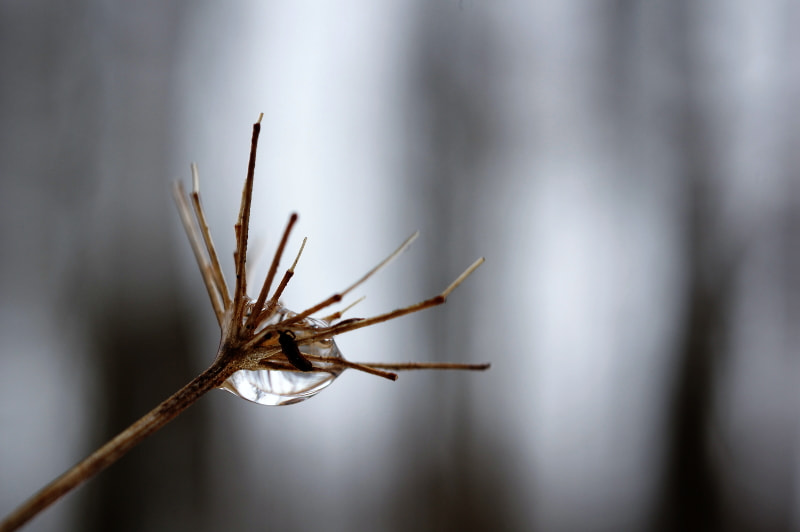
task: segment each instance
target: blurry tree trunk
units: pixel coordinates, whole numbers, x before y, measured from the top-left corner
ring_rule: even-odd
[[[657,506],[655,530],[719,530],[725,521],[720,474],[712,456],[709,437],[712,433],[714,393],[718,386],[715,371],[724,353],[735,267],[727,236],[720,228],[720,214],[716,208],[719,191],[715,188],[709,158],[714,156],[708,124],[698,101],[704,79],[697,63],[702,51],[697,49],[696,20],[688,14],[691,2],[677,2],[673,8],[671,49],[674,71],[681,81],[682,93],[676,94],[672,143],[679,163],[684,192],[683,234],[684,250],[684,304],[679,323],[672,395],[668,400],[664,477]]]
[[[709,437],[712,432],[713,409],[712,404],[715,388],[715,365],[725,351],[720,342],[724,337],[730,303],[729,283],[711,277],[718,263],[724,270],[717,272],[723,280],[731,274],[725,271],[732,266],[707,255],[715,253],[710,251],[706,213],[710,207],[706,193],[699,191],[703,188],[702,177],[695,173],[689,186],[691,192],[689,220],[685,229],[686,251],[685,311],[683,315],[676,362],[676,369],[667,421],[665,476],[659,506],[656,530],[719,530],[723,519],[720,478],[712,457]]]
[[[182,10],[176,3],[149,2],[113,5],[90,3],[84,13],[69,12],[50,29],[64,56],[90,57],[87,67],[97,69],[100,81],[87,87],[80,115],[104,117],[99,138],[89,165],[64,178],[93,179],[95,202],[86,221],[87,249],[83,257],[92,267],[79,269],[75,286],[83,287],[76,298],[89,303],[87,335],[95,340],[95,375],[97,383],[96,425],[88,441],[99,444],[120,431],[194,377],[186,313],[174,290],[176,271],[171,267],[173,234],[165,228],[177,223],[170,210],[168,175],[172,128],[169,120],[173,89],[174,56]],[[83,512],[78,530],[200,530],[203,484],[201,414],[192,410],[91,482],[83,493]],[[89,20],[95,40],[77,48],[65,32],[81,16]],[[81,71],[68,73],[80,79]]]
[[[185,309],[178,301],[172,264],[172,232],[164,228],[178,221],[172,213],[167,176],[172,129],[169,120],[173,89],[174,56],[183,8],[177,4],[157,2],[125,4],[85,1],[59,5],[49,2],[13,2],[3,8],[0,63],[8,74],[0,89],[5,118],[2,186],[19,196],[18,190],[31,190],[37,206],[12,205],[4,226],[7,231],[42,235],[43,246],[23,246],[30,254],[8,265],[18,269],[7,277],[20,280],[36,276],[42,293],[24,294],[38,299],[69,328],[83,329],[93,363],[88,369],[95,426],[83,438],[85,455],[127,426],[193,377]],[[200,530],[203,480],[200,412],[190,412],[88,484],[77,496],[83,512],[77,519],[77,530]],[[78,372],[84,360],[52,362],[54,367]]]
[[[420,119],[412,138],[414,153],[418,154],[415,187],[418,200],[424,207],[426,256],[441,257],[440,261],[425,269],[424,292],[435,293],[471,260],[474,252],[468,253],[479,217],[473,214],[482,209],[481,196],[475,192],[489,176],[487,170],[495,128],[493,111],[496,98],[492,68],[496,47],[492,18],[467,13],[462,17],[452,10],[440,10],[423,3],[419,7],[418,35],[409,42],[411,61],[408,75],[413,84],[407,101],[421,107],[408,112]],[[466,424],[472,400],[465,388],[455,389],[445,384],[443,389],[431,390],[423,395],[437,400],[424,406],[425,424],[416,415],[405,433],[408,439],[399,446],[409,454],[428,457],[428,463],[397,471],[397,496],[393,498],[392,509],[414,508],[414,512],[394,514],[392,521],[397,530],[461,530],[508,529],[511,515],[503,510],[507,486],[501,479],[507,465],[497,458],[506,454],[501,449],[479,452]],[[448,308],[448,312],[426,316],[426,337],[418,340],[418,344],[428,346],[431,359],[467,361],[484,357],[471,351],[471,312],[482,307],[460,295],[459,304]],[[446,441],[432,442],[421,427],[449,435]],[[467,379],[453,379],[460,387],[469,384]]]

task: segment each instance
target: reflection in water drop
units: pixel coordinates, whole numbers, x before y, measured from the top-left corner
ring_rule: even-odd
[[[240,370],[236,372],[224,382],[221,388],[247,400],[263,405],[274,406],[294,404],[314,396],[331,384],[342,371],[343,367],[316,361],[314,367],[326,370],[306,372],[270,369],[260,370]],[[323,339],[313,343],[302,345],[301,350],[304,354],[323,358],[341,360],[342,356],[333,339]],[[292,332],[300,339],[314,332],[314,330],[330,326],[327,322],[311,318],[306,318],[293,326]],[[281,306],[270,319],[264,322],[263,326],[273,325],[291,317],[295,314]]]

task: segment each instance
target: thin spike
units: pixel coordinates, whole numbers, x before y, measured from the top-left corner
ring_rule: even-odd
[[[489,363],[474,364],[456,363],[434,363],[420,362],[398,363],[382,363],[362,362],[359,364],[379,369],[383,369],[399,371],[414,370],[462,370],[481,371],[489,369],[492,365]]]
[[[471,265],[454,281],[440,294],[445,298],[480,266],[485,262],[485,258],[482,257],[478,259]]]
[[[191,167],[193,186],[191,197],[195,213],[210,261],[210,266],[218,292],[221,297],[224,310],[230,307],[231,301],[228,289],[223,275],[218,257],[210,232],[201,202],[199,186],[199,177],[196,163],[192,163]]]
[[[346,312],[362,301],[367,297],[363,296],[346,307],[339,311],[330,315],[320,318],[324,321],[331,323],[330,322],[340,319],[343,315]]]
[[[349,361],[345,359],[341,359],[336,362],[347,368],[354,369],[373,375],[385,378],[389,380],[396,381],[399,376],[395,373],[387,371],[383,371],[371,365],[363,364]]]
[[[285,229],[282,237],[271,264],[267,275],[252,312],[247,322],[247,327],[255,327],[255,325],[262,317],[262,310],[266,301],[267,296],[275,275],[290,234],[298,219],[298,213],[292,213]],[[306,244],[304,238],[303,246]],[[295,264],[298,262],[296,258]]]
[[[362,284],[376,273],[395,259],[407,249],[419,236],[419,231],[417,231],[409,237],[392,253],[377,265],[369,271],[360,279],[339,294],[343,297],[354,289]]]
[[[202,241],[197,229],[192,219],[192,211],[186,196],[185,190],[180,182],[176,182],[173,190],[173,194],[179,213],[182,222],[200,270],[216,317],[219,325],[222,326],[224,313],[208,259],[204,254]]]
[[[303,354],[309,361],[320,362],[357,370],[370,374],[385,378],[393,381],[397,380],[398,375],[392,372],[382,370],[371,364],[363,364],[349,361],[343,358],[328,358],[316,356],[315,355]]]
[[[341,292],[334,294],[325,300],[282,322],[282,326],[287,326],[300,321],[329,306],[339,302],[348,293],[362,284],[378,271],[387,265],[408,248],[419,235],[419,230],[408,238],[392,253],[353,284]],[[263,339],[275,327],[268,327],[263,330],[247,343],[248,348],[259,344]]]
[[[272,314],[283,292],[294,274],[296,267],[307,241],[307,237],[304,237],[299,250],[292,265],[285,273],[274,294],[266,304],[258,319],[259,322]],[[289,325],[285,319],[280,325]],[[250,341],[249,345],[256,345],[257,342]]]
[[[397,374],[390,372],[374,368],[367,365],[351,362],[344,359],[336,359],[320,357],[304,354],[307,359],[326,363],[329,367],[322,368],[316,367],[311,370],[314,372],[329,372],[334,368],[348,368],[353,369],[394,381],[398,378]],[[271,358],[259,362],[258,369],[263,369],[279,371],[302,372],[287,361]]]
[[[233,302],[233,326],[240,329],[243,325],[242,321],[245,311],[246,289],[246,270],[245,270],[250,213],[251,206],[257,147],[263,113],[261,113],[258,120],[253,126],[251,141],[251,147],[247,175],[243,189],[239,217],[235,227],[237,236],[236,255],[236,266],[235,270],[236,280]]]
[[[484,260],[481,258],[476,261],[460,275],[440,294],[430,299],[370,318],[366,318],[359,321],[334,325],[328,328],[323,329],[316,333],[303,338],[303,343],[310,343],[320,338],[326,338],[379,323],[394,319],[445,303],[448,295],[462,282],[482,264]]]

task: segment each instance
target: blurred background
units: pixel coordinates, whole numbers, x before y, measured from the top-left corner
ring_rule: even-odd
[[[199,164],[205,207],[229,276],[232,272],[233,227],[245,173],[252,122],[264,112],[252,224],[254,278],[261,279],[290,212],[301,213],[288,255],[306,234],[310,241],[283,300],[297,311],[349,285],[418,228],[423,235],[405,255],[352,295],[369,297],[349,314],[366,317],[435,295],[479,255],[488,261],[439,308],[339,337],[338,344],[349,360],[492,362],[489,373],[406,373],[395,383],[348,371],[318,397],[295,406],[269,409],[215,390],[115,465],[32,521],[28,531],[395,530],[735,530],[800,530],[798,427],[800,320],[800,3],[791,0],[543,1],[136,2],[3,0],[0,6],[0,513],[4,514],[201,372],[214,357],[219,333],[171,198],[171,182],[189,179],[189,162]]]

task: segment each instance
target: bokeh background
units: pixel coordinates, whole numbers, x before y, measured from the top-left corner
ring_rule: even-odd
[[[189,179],[189,162],[198,162],[211,228],[230,272],[233,232],[253,121],[264,111],[251,234],[262,258],[251,263],[260,278],[291,211],[302,216],[288,253],[308,234],[308,245],[284,301],[297,310],[349,285],[417,228],[423,235],[407,254],[358,291],[369,296],[350,315],[368,316],[435,295],[479,255],[488,262],[440,308],[340,337],[339,346],[350,360],[493,362],[489,373],[408,373],[394,383],[349,371],[315,399],[282,409],[257,406],[216,390],[101,475],[35,519],[30,531],[393,530],[735,530],[800,530],[798,411],[800,312],[800,3],[791,0],[553,1],[480,0],[291,2],[1,1],[0,15],[0,511],[4,514],[200,372],[214,355],[219,334],[169,193],[174,179]]]

